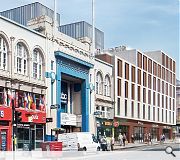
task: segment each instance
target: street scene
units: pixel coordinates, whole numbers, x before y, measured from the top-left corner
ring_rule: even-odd
[[[20,160],[26,157],[30,159],[119,159],[127,160],[132,159],[161,159],[180,159],[180,84],[179,17],[180,0],[116,0],[112,1],[106,0],[23,0],[7,0],[0,5],[0,160],[16,159]]]

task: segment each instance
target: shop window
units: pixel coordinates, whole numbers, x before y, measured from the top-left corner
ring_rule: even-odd
[[[23,74],[23,75],[27,75],[27,64],[28,56],[28,52],[25,45],[23,43],[19,42],[16,46],[16,55],[15,59],[16,63],[16,73]]]
[[[7,54],[8,50],[7,49],[7,45],[4,39],[4,37],[3,39],[0,35],[0,69],[7,70],[7,61],[8,55]]]

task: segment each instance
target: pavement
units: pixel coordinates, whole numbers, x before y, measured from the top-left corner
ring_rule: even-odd
[[[115,142],[114,149],[115,150],[122,150],[130,148],[136,148],[144,146],[148,146],[152,145],[150,146],[156,145],[160,145],[160,142],[158,141],[154,142],[153,142],[150,144],[146,142],[147,143],[141,143],[137,142],[133,143],[129,143],[124,146],[119,146],[121,145],[117,142]],[[166,140],[164,143],[164,144],[177,143],[172,140]]]

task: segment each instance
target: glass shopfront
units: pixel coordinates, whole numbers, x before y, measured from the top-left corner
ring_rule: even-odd
[[[27,124],[25,124],[22,126],[17,128],[17,149],[20,150],[24,150],[24,148],[28,146],[29,148],[30,146],[30,150],[35,150],[36,148],[40,148],[40,143],[43,142],[44,138],[44,132],[43,125],[33,125],[31,126]]]
[[[152,128],[150,129],[151,137],[152,142],[153,141],[157,141],[158,137],[158,133],[159,129],[157,128]]]
[[[129,127],[127,126],[117,126],[119,127],[115,127],[114,136],[116,141],[118,141],[119,134],[121,133],[122,135],[125,134],[128,139],[129,134],[128,129],[129,131]]]
[[[137,126],[139,127],[134,127],[134,132],[133,130],[134,136],[134,140],[138,142],[144,142],[144,127],[141,127]]]

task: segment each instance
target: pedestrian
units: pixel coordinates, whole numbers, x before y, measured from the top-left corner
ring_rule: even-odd
[[[102,136],[101,141],[101,145],[102,151],[106,151],[107,149],[107,141],[106,136]]]
[[[121,146],[122,146],[123,140],[123,135],[120,133],[118,137],[118,138],[120,145]]]
[[[164,134],[162,135],[163,143],[165,142],[165,135]]]
[[[149,144],[152,144],[151,134],[149,132],[148,136]]]
[[[132,133],[131,138],[131,142],[134,143],[134,135]]]
[[[111,148],[112,152],[114,149],[114,145],[115,141],[113,135],[111,138]]]
[[[126,138],[125,132],[123,135],[123,146],[125,146]]]

